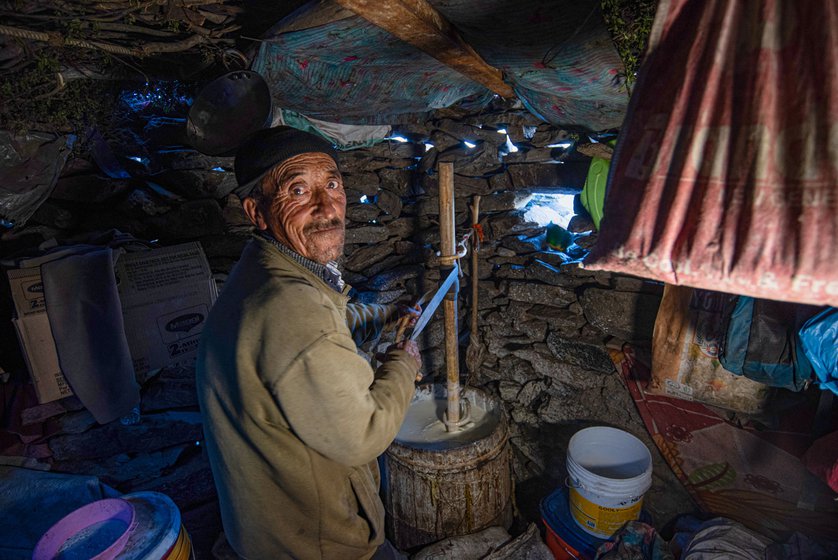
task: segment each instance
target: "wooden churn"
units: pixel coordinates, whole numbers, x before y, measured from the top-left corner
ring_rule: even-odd
[[[498,399],[479,389],[465,388],[462,400],[486,411],[485,425],[461,441],[433,442],[420,442],[398,437],[383,456],[382,490],[386,514],[386,535],[398,549],[407,550],[449,537],[472,533],[491,526],[500,525],[508,529],[512,522],[512,493],[511,454],[507,419]],[[437,398],[440,404],[438,412],[440,419],[445,410],[445,387],[419,386],[411,406],[423,398]]]

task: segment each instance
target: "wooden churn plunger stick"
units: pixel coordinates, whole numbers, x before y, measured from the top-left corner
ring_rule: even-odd
[[[460,409],[457,302],[458,294],[458,284],[454,283],[443,301],[445,344],[445,356],[447,376],[447,409],[446,426],[451,430],[453,426],[458,426],[460,421]],[[453,162],[438,164],[439,184],[439,207],[441,244],[440,249],[440,277],[445,278],[454,266],[456,254]]]
[[[481,195],[474,195],[472,205],[470,206],[472,227],[471,278],[471,307],[469,343],[466,354],[466,367],[469,374],[464,384],[473,383],[477,376],[478,369],[483,359],[483,352],[478,333],[478,296],[479,292],[478,281],[478,255],[480,243],[482,239],[482,230],[479,223],[479,210]]]

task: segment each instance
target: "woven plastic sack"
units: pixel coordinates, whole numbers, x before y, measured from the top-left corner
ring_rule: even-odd
[[[838,70],[838,3],[815,0],[782,1],[660,0],[646,56],[615,153],[600,236],[586,267],[616,271],[676,284],[778,300],[838,306]]]

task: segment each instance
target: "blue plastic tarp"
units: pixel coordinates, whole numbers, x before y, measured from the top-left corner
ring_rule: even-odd
[[[823,388],[838,394],[838,309],[832,307],[814,316],[801,327],[799,334],[800,341],[804,352],[814,368],[815,373]]]

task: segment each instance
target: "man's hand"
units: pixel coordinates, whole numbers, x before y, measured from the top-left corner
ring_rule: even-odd
[[[399,305],[399,310],[400,320],[405,321],[407,328],[412,328],[416,323],[422,312],[422,299],[412,304],[403,303]]]
[[[405,350],[415,361],[418,367],[421,371],[422,363],[421,356],[419,350],[418,345],[415,341],[405,340],[404,341],[391,345],[389,349],[395,348]],[[416,377],[416,381],[420,381],[424,376],[420,370]]]
[[[413,304],[402,303],[398,305],[397,312],[399,316],[397,323],[395,339],[396,341],[400,341],[404,336],[406,330],[413,327],[416,323],[421,314],[422,309],[421,305],[422,299]]]

